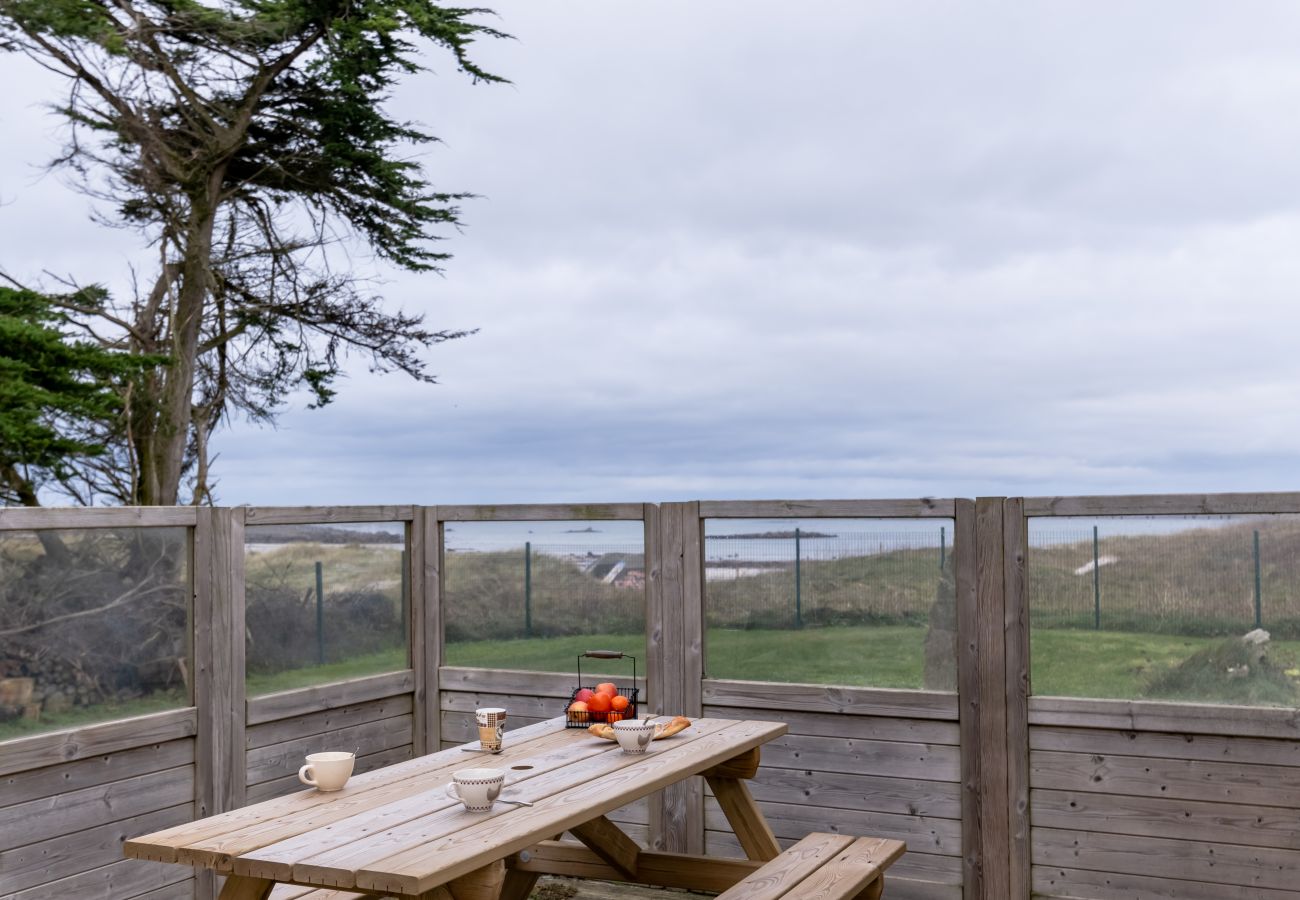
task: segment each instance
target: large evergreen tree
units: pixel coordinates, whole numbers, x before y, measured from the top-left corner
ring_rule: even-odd
[[[68,318],[53,308],[52,302],[92,306],[104,301],[104,292],[90,289],[68,297],[50,298],[31,291],[0,286],[0,504],[38,506],[40,490],[49,486],[86,503],[92,500],[83,474],[95,468],[122,424],[123,398],[129,394],[133,376],[152,361],[106,350],[90,341],[77,340],[64,333]]]
[[[423,350],[464,333],[428,329],[422,315],[390,310],[330,250],[352,240],[398,268],[415,271],[433,270],[445,256],[430,245],[440,227],[456,224],[459,195],[435,190],[409,156],[409,148],[435,139],[419,126],[393,118],[384,105],[395,78],[421,71],[423,54],[440,47],[473,79],[499,80],[472,63],[466,51],[477,36],[501,34],[476,20],[487,10],[446,7],[422,0],[0,0],[0,49],[20,52],[67,78],[67,95],[58,108],[72,127],[61,163],[80,175],[85,191],[111,204],[108,219],[139,229],[158,261],[140,291],[118,303],[62,302],[62,312],[135,355],[166,357],[168,364],[148,371],[130,398],[126,427],[108,448],[122,477],[97,486],[124,503],[173,504],[185,500],[186,482],[193,502],[208,500],[208,437],[232,411],[269,421],[290,391],[306,386],[320,403],[329,402],[344,350],[366,353],[377,371],[398,370],[428,382]]]

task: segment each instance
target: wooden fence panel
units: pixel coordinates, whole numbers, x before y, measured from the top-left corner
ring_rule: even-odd
[[[769,686],[705,680],[703,693],[711,700],[702,711],[707,716],[785,721],[790,733],[763,746],[761,767],[749,786],[781,843],[786,847],[814,830],[906,840],[909,852],[890,869],[888,897],[954,900],[962,896],[962,791],[958,708],[951,694],[787,685],[785,691],[770,691]],[[706,849],[711,855],[744,856],[716,801],[710,795],[705,798]],[[773,709],[764,702],[776,695],[784,705],[800,706],[790,699],[801,695],[817,702],[800,709]],[[821,711],[829,692],[837,711]]]
[[[113,724],[77,730],[83,742],[93,748],[102,730],[107,749],[98,754],[85,753],[76,760],[7,773],[0,789],[0,896],[25,899],[84,896],[110,896],[127,900],[163,888],[189,896],[194,892],[194,878],[189,869],[122,859],[121,844],[126,838],[188,821],[194,817],[196,739],[187,736],[150,744],[147,732],[139,746],[126,746]]]

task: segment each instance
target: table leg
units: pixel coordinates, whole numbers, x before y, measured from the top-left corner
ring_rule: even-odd
[[[220,893],[219,900],[264,900],[268,897],[275,886],[275,882],[269,879],[258,878],[247,876],[229,875]]]
[[[708,775],[706,780],[747,856],[750,860],[769,861],[780,855],[781,849],[771,829],[749,791],[744,781],[736,778]]]
[[[508,869],[500,895],[500,900],[527,900],[540,876],[540,873],[522,871],[515,869]]]
[[[884,875],[882,873],[870,884],[853,899],[856,900],[878,900],[882,897],[884,884]]]

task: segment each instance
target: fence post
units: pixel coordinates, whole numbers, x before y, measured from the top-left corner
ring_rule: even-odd
[[[1259,534],[1259,530],[1253,530],[1254,588],[1254,628],[1258,629],[1262,627],[1262,589]]]
[[[323,665],[325,661],[323,594],[323,570],[321,561],[315,561],[316,621],[317,657],[317,665]]]
[[[410,652],[415,684],[414,697],[414,742],[417,754],[433,753],[441,749],[441,722],[439,668],[442,662],[443,636],[441,609],[443,558],[442,530],[437,506],[415,508],[411,528],[411,633]]]
[[[1093,525],[1093,546],[1094,566],[1093,570],[1094,594],[1094,630],[1100,630],[1100,615],[1101,611],[1100,600],[1100,588],[1099,573],[1100,569],[1099,558],[1099,534],[1098,525]]]
[[[946,530],[945,526],[940,526],[940,554],[939,567],[941,571],[945,568],[946,560]]]
[[[525,638],[532,638],[531,601],[531,542],[525,542],[525,562],[524,573],[525,577],[524,592],[525,622]]]
[[[197,719],[195,770],[195,818],[201,818],[243,806],[246,796],[245,727],[246,723],[245,644],[244,519],[243,509],[203,508],[198,509],[192,549],[194,697]],[[213,871],[200,870],[196,876],[196,898],[216,897],[216,877]]]
[[[801,595],[801,535],[800,530],[797,526],[794,530],[795,552],[795,623],[797,628],[803,627]]]

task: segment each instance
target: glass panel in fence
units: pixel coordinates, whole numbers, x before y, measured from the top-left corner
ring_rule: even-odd
[[[444,658],[447,665],[573,673],[578,655],[592,649],[624,651],[637,657],[640,675],[646,669],[644,524],[639,521],[575,522],[454,522],[444,524],[445,555]],[[622,663],[608,661],[592,671],[620,672]]]
[[[766,520],[712,519],[705,523],[706,676],[716,678],[956,691],[956,619],[952,520],[852,519]]]
[[[1157,700],[1268,706],[1300,705],[1300,517],[1275,515],[1256,517],[1181,517],[1035,518],[1029,521],[1028,592],[1031,627],[1031,685],[1035,695]]]
[[[192,697],[189,633],[189,536],[186,528],[117,528],[0,533],[0,740],[189,706]]]
[[[251,526],[246,529],[245,560],[247,646],[246,651],[247,692],[250,696],[402,670],[409,667],[409,598],[406,525],[400,522],[315,525],[279,525]]]

